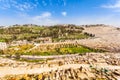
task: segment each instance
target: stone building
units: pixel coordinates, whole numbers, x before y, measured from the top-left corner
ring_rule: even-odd
[[[8,46],[7,47],[7,43],[4,42],[0,42],[0,50],[3,50],[7,48]]]
[[[47,43],[51,43],[52,42],[52,38],[50,37],[43,37],[39,38],[35,39],[37,40],[33,40],[36,42]]]

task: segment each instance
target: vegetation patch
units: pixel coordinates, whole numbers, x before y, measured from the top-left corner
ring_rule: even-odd
[[[91,49],[85,48],[81,46],[80,47],[76,47],[68,48],[60,48],[60,52],[62,53],[66,53],[67,55],[67,53],[71,54],[80,53],[93,52]]]
[[[65,25],[67,26],[62,25],[46,26],[30,25],[31,26],[25,25],[16,25],[14,26],[13,26],[5,28],[0,28],[0,43],[1,41],[4,42],[2,41],[7,42],[11,42],[15,40],[24,40],[33,41],[41,37],[51,37],[54,42],[62,40],[75,39],[81,39],[85,38],[94,37],[88,34],[87,35],[83,33],[84,28],[79,26],[73,25]]]
[[[63,45],[60,47],[56,47],[51,49],[50,47],[46,46],[46,48],[45,50],[42,46],[42,50],[38,47],[37,49],[33,49],[33,50],[31,49],[35,46],[34,45],[28,44],[26,45],[25,45],[10,47],[9,49],[2,51],[1,50],[1,54],[5,54],[9,57],[12,55],[16,55],[14,56],[19,57],[21,55],[38,55],[45,56],[54,55],[58,55],[73,54],[77,54],[75,53],[79,54],[83,54],[91,52],[106,52],[104,50],[96,49],[91,48],[77,44],[76,45],[74,44],[75,45],[71,44],[64,44],[64,47]],[[59,46],[58,44],[57,46]]]
[[[34,63],[35,62],[44,62],[46,60],[40,59],[25,59],[21,58],[19,59],[14,59],[20,61],[24,62],[22,61]]]
[[[0,42],[5,42],[5,39],[0,39]]]

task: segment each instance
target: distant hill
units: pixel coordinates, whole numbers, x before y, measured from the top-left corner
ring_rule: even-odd
[[[95,36],[94,35],[83,33],[84,28],[79,26],[74,25],[70,24],[72,25],[62,25],[46,26],[31,25],[33,24],[29,25],[14,25],[10,27],[4,28],[0,28],[0,41],[3,42],[10,42],[14,40],[25,40],[32,41],[40,37],[51,37],[53,41],[57,41],[71,39],[81,39],[91,37]]]

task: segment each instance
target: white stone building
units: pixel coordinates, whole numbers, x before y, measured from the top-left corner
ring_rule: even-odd
[[[7,43],[4,42],[0,42],[0,50],[3,50],[7,48],[8,46],[7,47]]]

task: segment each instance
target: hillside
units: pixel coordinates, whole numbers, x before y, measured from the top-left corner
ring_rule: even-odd
[[[98,25],[83,25],[79,26],[71,25],[60,25],[50,26],[24,25],[20,26],[22,25],[13,26],[6,28],[2,28],[0,29],[1,39],[0,45],[2,48],[4,44],[8,45],[7,48],[2,49],[0,52],[0,79],[3,80],[39,80],[37,79],[44,80],[48,79],[50,80],[54,80],[52,79],[59,80],[90,80],[88,79],[97,80],[116,80],[120,78],[120,42],[119,43],[120,37],[120,33],[119,28],[112,27],[107,25],[100,25],[96,24]]]
[[[90,49],[88,48],[80,45],[75,42],[76,41],[72,42],[70,41],[74,40],[85,39],[94,37],[95,35],[89,33],[83,32],[84,28],[82,27],[70,24],[68,25],[63,25],[45,26],[31,25],[33,24],[29,25],[15,25],[5,28],[0,28],[0,42],[4,42],[8,44],[8,46],[4,45],[7,47],[1,49],[5,49],[4,50],[0,52],[2,54],[8,54],[12,55],[16,54],[16,55],[20,54],[25,55],[50,55],[67,54],[73,54],[78,53],[93,52],[98,50]],[[1,47],[3,47],[2,44]],[[68,42],[69,41],[71,42]]]
[[[99,48],[108,50],[112,52],[120,52],[120,41],[119,43],[120,39],[120,32],[119,28],[118,28],[111,26],[107,25],[105,26],[98,26],[94,27],[94,26],[84,28],[84,31],[82,32],[92,33],[90,34],[95,34],[95,37],[97,37],[93,39],[81,40],[80,43],[82,43],[84,45],[95,48]]]
[[[38,38],[43,37],[51,37],[52,39],[52,41],[57,41],[71,39],[80,39],[87,38],[91,36],[91,37],[94,35],[88,34],[84,34],[83,32],[84,28],[74,25],[62,25],[46,26],[30,25],[15,25],[10,27],[4,28],[0,28],[0,41],[3,42],[10,42],[14,40],[25,40],[32,41]]]
[[[24,53],[34,51],[39,51],[44,52],[49,50],[56,53],[56,50],[53,49],[72,47],[69,45],[72,45],[73,43],[76,45],[80,44],[79,45],[81,46],[82,45],[92,48],[106,50],[104,51],[118,52],[120,51],[119,47],[120,33],[119,28],[117,28],[107,25],[100,24],[92,25],[82,25],[80,26],[72,25],[68,24],[70,25],[61,25],[47,26],[29,25],[16,25],[9,27],[5,28],[1,28],[0,31],[0,41],[3,42],[9,42],[10,46],[7,48],[13,49],[17,47],[18,49],[19,47],[23,54]],[[24,49],[25,47],[26,50],[26,52],[22,51],[21,49]],[[67,44],[68,45],[64,44],[65,41]],[[30,46],[28,45],[24,45],[26,44],[30,44]],[[55,45],[55,44],[57,44],[56,48]],[[53,44],[50,43],[54,42],[53,43]],[[27,47],[29,48],[27,49],[26,49]],[[63,43],[61,43],[62,41]],[[71,46],[73,47],[75,46]],[[25,40],[27,41],[24,41]],[[41,44],[42,43],[44,44]],[[22,46],[19,46],[20,45]],[[12,47],[13,46],[15,47]]]

